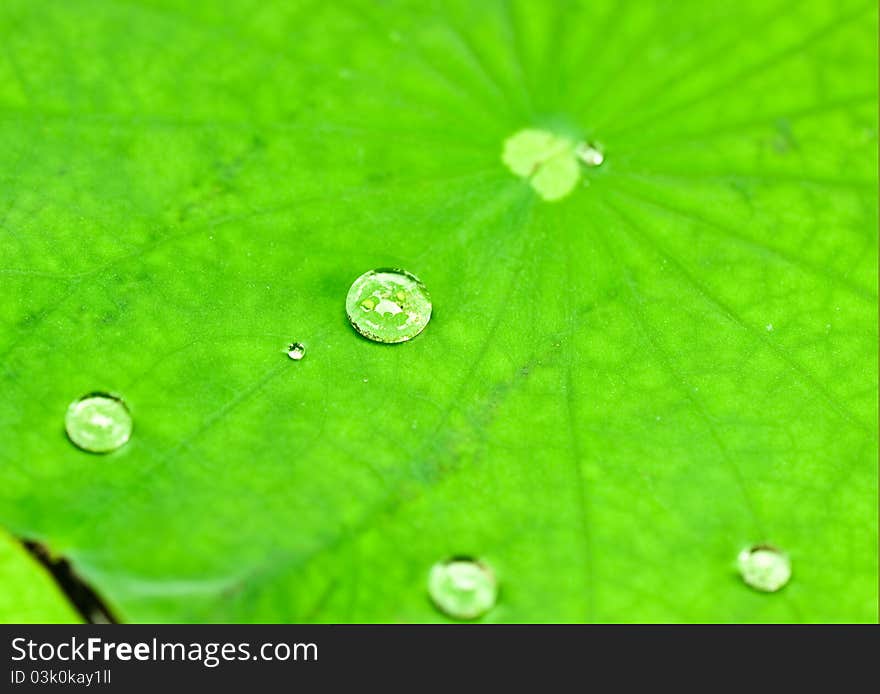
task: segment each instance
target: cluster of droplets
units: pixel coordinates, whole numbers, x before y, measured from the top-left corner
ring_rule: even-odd
[[[364,273],[353,282],[346,299],[346,310],[350,323],[359,334],[375,342],[390,344],[408,341],[423,331],[431,317],[432,305],[425,285],[412,273],[401,270],[378,269]],[[492,609],[497,601],[498,585],[494,572],[485,562],[468,558],[454,558],[437,563],[431,568],[428,579],[428,593],[435,607],[451,618],[465,621],[480,618]],[[133,425],[131,413],[120,396],[103,392],[93,392],[78,398],[68,408],[64,424],[69,439],[82,450],[94,453],[110,453],[130,441]],[[736,559],[741,578],[748,586],[763,592],[775,592],[785,586],[791,577],[791,562],[785,553],[769,545],[756,545],[743,549]],[[292,342],[285,351],[290,360],[301,361],[306,351],[304,343]]]
[[[346,298],[346,312],[351,325],[363,337],[379,343],[392,344],[411,340],[427,326],[432,314],[432,304],[425,285],[412,273],[397,269],[378,269],[365,272],[353,282]],[[437,609],[450,618],[457,620],[474,620],[483,617],[496,605],[499,589],[495,573],[486,562],[468,557],[456,557],[436,563],[430,570],[427,585],[428,595]],[[119,395],[94,391],[79,398],[69,405],[65,419],[65,428],[70,441],[84,451],[103,454],[117,450],[128,442],[132,434],[133,420],[128,407]],[[785,586],[791,578],[791,564],[787,555],[775,547],[762,544],[744,548],[737,557],[738,570],[744,583],[761,592],[776,592]],[[602,153],[583,144],[575,149],[577,156],[590,165],[602,164]],[[292,361],[301,361],[307,351],[302,342],[291,342],[284,351]]]
[[[498,598],[499,588],[495,573],[486,562],[468,557],[456,557],[434,564],[430,569],[427,585],[429,597],[437,609],[450,618],[462,621],[480,619],[495,607]],[[738,570],[744,583],[757,591],[771,593],[781,590],[791,579],[792,572],[790,560],[786,553],[770,545],[760,544],[744,548],[737,557]]]
[[[404,270],[390,269],[378,269],[366,272],[356,279],[349,290],[346,301],[346,309],[349,320],[358,333],[373,341],[390,344],[408,341],[423,331],[431,317],[432,304],[425,285],[413,274]],[[128,407],[120,396],[106,392],[92,392],[78,398],[69,405],[65,419],[65,429],[70,441],[82,450],[93,453],[108,453],[118,449],[129,441],[133,427],[133,420]],[[284,351],[292,361],[301,361],[305,356],[307,347],[301,342],[291,342]]]

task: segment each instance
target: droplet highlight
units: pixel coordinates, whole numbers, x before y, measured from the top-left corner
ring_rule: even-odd
[[[743,581],[752,588],[764,592],[776,592],[785,586],[790,580],[792,573],[790,558],[782,551],[770,545],[756,545],[742,550],[738,556],[737,563]]]
[[[306,348],[302,343],[296,342],[289,345],[286,351],[287,356],[292,360],[297,361],[304,359]]]
[[[439,610],[448,616],[460,620],[472,620],[484,615],[493,608],[497,601],[498,587],[494,573],[485,563],[467,558],[455,558],[435,564],[431,569],[428,581],[428,590],[431,600]]]
[[[133,421],[128,408],[121,398],[112,394],[96,392],[85,395],[70,404],[65,417],[65,426],[68,437],[76,446],[85,451],[95,453],[106,453],[116,450],[128,442],[132,433]]]
[[[575,149],[575,154],[580,161],[585,165],[589,167],[598,167],[603,163],[605,158],[602,150],[597,144],[589,143],[579,143]]]
[[[349,321],[358,333],[370,340],[389,344],[405,342],[422,332],[430,320],[432,312],[432,302],[425,286],[413,273],[398,269],[377,269],[366,272],[353,282],[346,298],[346,310]]]

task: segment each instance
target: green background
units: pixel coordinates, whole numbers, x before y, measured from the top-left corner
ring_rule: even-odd
[[[443,621],[425,593],[428,568],[451,555],[473,555],[491,563],[502,585],[498,604],[482,621],[873,621],[877,619],[877,10],[874,2],[822,1],[551,2],[547,1],[327,2],[124,0],[5,0],[0,12],[0,525],[66,556],[122,621]],[[351,282],[368,268],[403,266],[425,281],[435,304],[426,332],[403,346],[376,345],[359,337],[345,321],[344,298]],[[503,141],[528,126],[602,142],[606,157],[565,200],[546,203],[501,163]],[[121,393],[136,421],[131,443],[106,457],[80,452],[64,438],[63,417],[69,401],[95,389]],[[736,553],[752,542],[771,542],[790,553],[795,576],[785,590],[768,596],[746,588],[735,573]],[[40,569],[24,556],[0,563],[2,592],[22,595]],[[26,619],[18,600],[5,600],[0,619]],[[291,340],[308,346],[300,363],[283,354]],[[55,619],[48,586],[41,620]]]

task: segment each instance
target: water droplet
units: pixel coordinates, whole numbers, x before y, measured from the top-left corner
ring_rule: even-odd
[[[290,359],[297,361],[301,360],[305,355],[305,347],[302,343],[296,342],[289,345],[286,351],[287,354]]]
[[[743,549],[740,553],[737,560],[739,570],[744,582],[754,589],[765,592],[776,592],[786,585],[790,579],[792,572],[790,559],[784,552],[770,545],[757,545]]]
[[[66,413],[65,422],[66,431],[69,438],[80,449],[95,453],[106,453],[117,449],[126,443],[130,438],[133,426],[133,422],[130,412],[121,398],[111,394],[96,392],[85,395],[71,403]]]
[[[493,572],[485,563],[466,558],[455,558],[435,564],[431,569],[428,581],[429,596],[440,611],[453,618],[463,620],[476,619],[490,610],[496,603],[498,590],[497,581]]]
[[[431,318],[432,304],[426,288],[419,279],[407,271],[396,269],[378,269],[366,272],[356,279],[349,290],[346,300],[346,309],[349,321],[360,334],[373,341],[385,343],[398,343],[408,341],[420,333],[426,326]]]
[[[766,330],[769,332],[774,330],[772,323],[769,323],[768,325],[767,323]]]
[[[579,143],[575,150],[575,154],[582,163],[590,167],[596,167],[601,165],[604,161],[604,154],[597,144],[586,143]]]

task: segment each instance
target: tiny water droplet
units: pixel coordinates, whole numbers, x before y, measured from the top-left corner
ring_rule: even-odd
[[[575,150],[575,154],[584,165],[591,167],[596,167],[601,165],[604,161],[604,154],[598,145],[583,142],[578,144]]]
[[[426,287],[414,274],[399,269],[377,269],[366,272],[353,282],[346,298],[346,310],[349,321],[360,334],[373,341],[391,344],[408,341],[420,333],[426,326],[431,318],[432,304]]]
[[[296,342],[289,345],[286,351],[287,354],[290,359],[297,361],[301,360],[305,355],[305,347],[302,343]]]
[[[769,323],[768,325],[767,323],[766,330],[769,332],[774,330],[772,323]]]
[[[754,589],[765,592],[776,592],[785,586],[791,578],[792,571],[790,559],[784,552],[770,545],[755,545],[744,549],[739,553],[737,561],[739,570],[744,582]]]
[[[454,558],[435,564],[431,569],[428,581],[428,591],[431,599],[438,609],[450,617],[461,620],[475,619],[487,613],[496,603],[498,590],[497,581],[491,569],[482,562],[466,558]]]
[[[65,426],[68,437],[76,446],[85,451],[96,453],[106,453],[117,449],[124,445],[130,438],[133,426],[131,414],[122,399],[117,396],[100,392],[94,392],[83,396],[70,404],[65,417]]]

